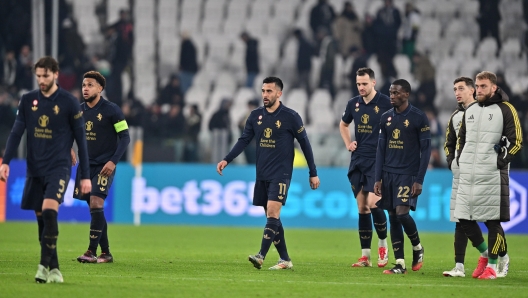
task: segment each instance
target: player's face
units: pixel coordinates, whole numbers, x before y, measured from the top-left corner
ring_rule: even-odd
[[[275,84],[276,83],[264,83],[262,87],[262,96],[264,107],[268,108],[274,106],[278,104],[278,100],[281,96],[283,92],[279,90]]]
[[[467,86],[465,82],[457,82],[454,86],[454,93],[458,104],[467,104],[472,101],[473,101],[473,98],[474,88]]]
[[[490,98],[497,89],[497,85],[490,83],[492,82],[488,79],[484,79],[482,80],[476,79],[475,86],[476,84],[477,101],[482,102]]]
[[[41,92],[46,93],[54,86],[55,82],[55,81],[58,77],[58,72],[54,73],[51,71],[47,69],[43,68],[36,68],[35,73],[37,82],[41,91]]]
[[[96,99],[99,95],[102,90],[102,87],[95,79],[91,78],[84,78],[82,85],[82,92],[84,101],[89,103]]]
[[[400,85],[391,85],[389,89],[390,99],[391,104],[394,108],[398,108],[404,104],[408,101],[409,93],[404,91]]]
[[[360,96],[364,97],[365,98],[369,96],[373,90],[376,83],[375,79],[370,79],[370,76],[366,74],[367,75],[360,76],[356,76],[356,83]]]

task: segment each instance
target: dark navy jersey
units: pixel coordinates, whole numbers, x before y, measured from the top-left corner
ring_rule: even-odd
[[[63,171],[70,171],[71,167],[71,150],[74,139],[74,130],[83,127],[84,123],[78,100],[71,94],[59,87],[59,89],[49,97],[45,97],[39,90],[34,90],[23,95],[20,101],[16,118],[15,126],[21,125],[27,132],[27,177],[39,177]]]
[[[128,127],[121,109],[114,103],[107,100],[101,97],[98,103],[92,109],[85,103],[81,103],[81,108],[85,122],[85,127],[90,165],[99,165],[104,164],[111,160],[116,165],[122,155],[115,156],[118,145],[118,135],[128,130]]]
[[[260,107],[252,111],[248,118],[242,135],[239,140],[249,143],[254,136],[256,139],[257,147],[256,154],[257,158],[256,165],[256,180],[284,179],[290,179],[292,175],[294,155],[294,138],[299,141],[307,137],[307,135],[301,118],[297,112],[281,104],[273,113],[269,113],[264,107]],[[225,160],[229,162],[232,160]]]
[[[402,113],[398,113],[393,109],[389,110],[381,116],[379,141],[379,147],[384,146],[385,153],[381,160],[377,159],[375,163],[382,162],[382,170],[387,172],[405,175],[422,176],[420,173],[422,163],[428,163],[430,156],[423,156],[424,162],[422,162],[422,152],[430,151],[430,147],[425,148],[430,142],[430,130],[428,118],[424,112],[423,112],[410,104]],[[376,181],[379,181],[381,174],[376,171]],[[422,183],[424,177],[417,177],[418,182]],[[425,168],[423,174],[425,177]]]
[[[342,118],[342,122],[349,124],[354,120],[355,122],[355,127],[354,132],[357,143],[357,149],[351,154],[363,157],[375,159],[376,155],[376,150],[378,142],[379,132],[379,126],[381,115],[392,108],[389,97],[379,92],[373,98],[367,105],[361,96],[357,96],[349,100]]]

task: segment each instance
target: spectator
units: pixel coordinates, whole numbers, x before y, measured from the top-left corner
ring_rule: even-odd
[[[498,72],[496,73],[497,79],[497,86],[501,89],[511,98],[514,96],[509,85],[506,81],[503,73],[502,72]],[[521,107],[515,106],[518,109]]]
[[[18,68],[16,78],[16,85],[19,90],[25,89],[26,90],[32,90],[34,82],[33,71],[33,62],[31,49],[29,45],[25,45],[21,48],[17,64]]]
[[[198,138],[200,133],[202,120],[202,116],[199,110],[198,105],[194,104],[190,107],[188,118],[186,116],[186,127],[185,148],[185,161],[190,162],[198,162],[199,160],[198,151],[199,153],[199,143]]]
[[[6,143],[12,127],[15,121],[16,115],[16,109],[13,109],[11,104],[13,100],[8,92],[0,88],[0,147],[1,151],[3,152]]]
[[[129,127],[130,142],[131,146],[127,150],[127,160],[131,161],[133,156],[135,145],[138,140],[143,140],[143,136],[144,116],[146,113],[144,108],[140,101],[132,97],[124,102],[121,108]]]
[[[246,44],[246,53],[245,60],[247,75],[246,83],[245,86],[251,88],[253,87],[253,83],[255,78],[259,72],[259,59],[258,44],[258,40],[257,40],[250,36],[247,32],[243,32],[240,37]],[[215,160],[217,159],[212,159]]]
[[[0,30],[3,32],[5,43],[12,50],[16,53],[20,51],[22,47],[31,41],[31,0],[12,0],[7,3],[3,2],[0,11],[8,13],[4,17],[2,26],[0,26]]]
[[[296,67],[297,67],[297,81],[295,85],[296,88],[303,88],[306,90],[307,94],[311,94],[310,80],[310,76],[312,65],[311,60],[315,53],[314,47],[304,36],[303,32],[299,29],[294,31],[294,35],[298,41],[298,51]]]
[[[165,142],[174,149],[174,162],[182,162],[184,157],[185,143],[184,139],[185,135],[186,121],[182,111],[182,106],[178,104],[171,104],[169,112],[166,116],[165,119],[164,127],[166,127],[165,134]]]
[[[197,50],[188,32],[183,32],[181,35],[182,38],[180,56],[180,66],[181,94],[184,95],[187,91],[193,84],[194,77],[198,71],[197,54]]]
[[[182,109],[184,106],[184,102],[181,88],[180,87],[180,80],[178,76],[173,74],[170,79],[168,83],[163,89],[157,101],[158,105],[163,105],[167,104],[172,105],[179,105]]]
[[[435,69],[428,57],[418,52],[415,52],[413,60],[415,65],[414,72],[414,76],[416,80],[420,82],[420,85],[416,92],[417,101],[413,104],[420,109],[433,105],[436,94]]]
[[[321,68],[320,77],[319,88],[323,88],[328,90],[333,98],[335,96],[334,77],[335,57],[337,53],[337,46],[335,41],[331,34],[324,28],[320,28],[318,32],[317,37],[320,42],[320,46],[319,55],[321,62]]]
[[[361,38],[362,30],[362,25],[352,4],[346,0],[342,14],[338,17],[336,19],[333,25],[333,30],[335,38],[339,45],[339,51],[344,59],[349,56],[350,52],[353,47],[360,49],[362,49],[362,42]]]
[[[354,47],[351,49],[351,53],[354,60],[353,61],[351,70],[349,74],[349,78],[351,83],[351,93],[353,97],[359,95],[358,89],[356,85],[357,73],[357,72],[360,68],[364,68],[369,66],[367,65],[368,55],[363,51]]]
[[[144,140],[146,144],[159,145],[165,135],[164,130],[166,128],[164,125],[164,117],[161,111],[161,107],[155,102],[150,108],[147,114],[144,125],[143,124],[144,130]]]
[[[130,20],[128,11],[124,9],[120,9],[120,18],[116,23],[110,26],[107,33],[110,38],[110,56],[109,60],[111,64],[112,68],[108,86],[108,97],[117,104],[121,106],[123,98],[122,74],[128,65],[132,54],[132,49],[134,42],[133,26]]]
[[[255,99],[253,100],[248,101],[247,106],[247,111],[246,113],[239,122],[238,125],[241,134],[243,133],[246,123],[247,120],[252,111],[258,108],[259,104],[259,99]],[[246,147],[245,146],[244,152],[246,159],[247,164],[256,164],[256,141],[254,137]]]
[[[426,115],[429,121],[430,130],[431,136],[431,156],[429,160],[429,168],[438,168],[443,166],[442,160],[441,156],[440,151],[443,145],[442,142],[443,135],[443,131],[437,118],[436,113],[433,107],[430,106],[422,108]]]
[[[212,142],[213,146],[212,156],[212,160],[222,160],[226,156],[229,151],[229,147],[231,142],[232,135],[231,134],[231,119],[229,114],[229,110],[231,105],[231,99],[223,99],[218,110],[213,114],[208,126],[212,134]]]
[[[363,47],[367,56],[369,56],[378,52],[378,43],[376,35],[377,35],[378,29],[377,30],[378,25],[375,21],[374,17],[366,13],[363,27],[363,31],[361,36],[362,42]]]
[[[310,26],[312,30],[313,36],[316,37],[319,29],[324,28],[327,32],[331,32],[332,28],[331,27],[333,22],[335,18],[335,13],[333,7],[329,4],[327,0],[318,0],[318,4],[313,7],[310,14]]]
[[[480,31],[480,41],[487,37],[491,35],[491,37],[495,38],[497,43],[498,48],[497,53],[501,50],[501,42],[499,34],[499,23],[501,20],[501,16],[499,8],[499,4],[500,0],[479,0],[479,14],[477,17],[477,21],[479,25]]]
[[[0,85],[4,85],[8,88],[15,86],[15,82],[17,73],[17,62],[14,51],[11,50],[7,51],[3,60],[2,67],[0,70]]]
[[[384,0],[384,7],[379,10],[376,17],[377,27],[376,26],[377,31],[376,38],[382,42],[378,48],[378,61],[380,65],[383,77],[385,78],[390,77],[397,77],[397,73],[393,63],[393,59],[397,51],[398,35],[398,31],[402,23],[399,9],[394,7],[392,0]]]
[[[410,58],[411,62],[414,55],[416,38],[417,38],[420,26],[420,14],[419,10],[415,8],[411,2],[407,2],[405,6],[405,15],[402,26],[403,31],[402,44],[402,52]]]

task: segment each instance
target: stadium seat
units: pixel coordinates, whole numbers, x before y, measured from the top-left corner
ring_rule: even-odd
[[[473,57],[474,45],[473,40],[469,39],[470,38],[466,38],[464,39],[460,39],[455,45],[453,51],[453,56],[461,62],[471,57]]]
[[[185,96],[185,100],[187,105],[191,105],[195,104],[198,105],[200,112],[204,112],[205,111],[208,100],[209,92],[203,88],[199,88],[201,87],[194,85],[190,88],[189,88]]]
[[[490,60],[495,58],[497,53],[498,48],[497,44],[496,39],[495,39],[491,37],[486,37],[488,38],[483,39],[477,47],[476,56],[483,62]]]

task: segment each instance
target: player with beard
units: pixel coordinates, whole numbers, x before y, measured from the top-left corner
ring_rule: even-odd
[[[351,159],[348,172],[348,176],[357,204],[359,213],[358,222],[358,229],[362,253],[361,258],[351,267],[372,267],[370,260],[372,236],[372,225],[373,221],[378,237],[378,267],[384,267],[388,264],[387,241],[387,218],[383,209],[377,208],[376,203],[379,199],[374,193],[374,167],[380,127],[379,126],[381,115],[391,108],[390,99],[385,95],[378,92],[374,89],[376,83],[374,71],[369,68],[359,68],[356,78],[359,95],[349,100],[340,123],[340,132],[346,147],[351,153]],[[349,125],[354,120],[354,131],[355,141],[351,141]]]
[[[254,188],[253,205],[264,207],[267,219],[259,253],[255,255],[250,255],[249,260],[255,268],[260,269],[272,243],[274,243],[280,257],[277,264],[268,269],[273,270],[292,269],[293,265],[287,251],[283,227],[280,218],[280,212],[282,207],[286,202],[293,169],[294,151],[294,138],[299,142],[309,167],[309,186],[314,190],[318,188],[320,184],[310,143],[301,118],[298,113],[282,104],[280,98],[282,94],[283,84],[278,77],[268,77],[263,80],[262,91],[262,96],[264,107],[260,107],[252,111],[248,118],[242,135],[234,146],[224,159],[217,164],[217,172],[221,175],[226,166],[241,153],[255,136],[258,143],[256,151],[256,180]]]
[[[116,172],[116,165],[125,151],[130,141],[127,123],[121,109],[115,104],[102,97],[101,93],[105,87],[105,78],[98,71],[89,71],[83,75],[82,90],[84,101],[81,106],[85,123],[86,136],[90,166],[90,178],[93,186],[89,194],[80,194],[79,189],[80,174],[78,171],[74,193],[74,197],[88,202],[90,209],[91,218],[88,250],[76,259],[82,263],[108,263],[113,262],[113,257],[110,252],[107,230],[107,224],[104,213],[104,204]],[[97,258],[97,249],[100,244],[102,253]]]
[[[37,61],[34,67],[35,75],[40,88],[24,94],[20,101],[15,122],[9,137],[0,169],[0,180],[5,181],[9,178],[9,163],[15,157],[23,132],[27,129],[27,171],[21,206],[25,210],[34,210],[37,216],[39,239],[41,248],[40,261],[35,279],[39,283],[63,283],[63,277],[59,269],[57,253],[58,225],[57,219],[59,205],[63,202],[65,193],[70,179],[72,160],[71,149],[74,139],[78,143],[80,166],[79,165],[80,193],[88,193],[92,187],[89,178],[89,164],[82,115],[77,99],[72,95],[58,86],[55,82],[59,74],[59,67],[57,61],[51,57],[43,57]]]
[[[466,235],[472,243],[481,253],[477,267],[472,274],[472,278],[487,279],[493,279],[506,276],[509,268],[509,258],[506,253],[507,247],[504,231],[500,223],[510,221],[509,170],[509,163],[522,147],[522,132],[520,122],[515,108],[508,102],[509,98],[497,85],[497,77],[493,72],[484,71],[478,74],[475,81],[478,104],[473,104],[467,108],[463,117],[458,136],[457,155],[456,159],[460,169],[458,189],[454,217],[458,219]],[[477,222],[484,222],[488,230],[488,236],[489,250],[483,238],[481,230]]]
[[[376,157],[374,193],[382,198],[378,202],[378,207],[388,210],[389,215],[391,240],[396,261],[395,267],[384,271],[385,274],[407,274],[404,257],[404,245],[403,228],[412,245],[413,252],[412,271],[419,271],[423,264],[424,250],[421,244],[416,223],[409,213],[409,210],[416,211],[418,197],[422,192],[422,187],[431,154],[431,142],[429,122],[424,112],[409,104],[408,99],[411,92],[411,86],[406,80],[398,79],[393,82],[389,88],[391,104],[394,108],[381,115],[380,132]]]

